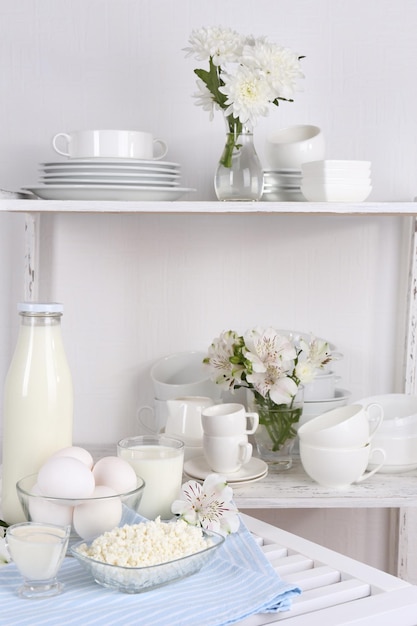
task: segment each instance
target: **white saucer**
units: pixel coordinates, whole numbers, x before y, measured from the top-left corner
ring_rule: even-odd
[[[232,485],[236,485],[241,483],[252,482],[266,476],[268,469],[267,464],[262,460],[252,456],[252,459],[239,470],[230,474],[224,474],[226,481]],[[215,473],[208,465],[204,456],[191,458],[184,463],[184,472],[192,478],[195,478],[203,480],[210,474]]]
[[[30,191],[41,199],[50,200],[63,200],[92,201],[96,200],[109,201],[171,201],[176,200],[187,193],[195,190],[191,188],[171,187],[164,188],[160,187],[109,185],[48,185],[43,187],[23,188],[24,191]]]

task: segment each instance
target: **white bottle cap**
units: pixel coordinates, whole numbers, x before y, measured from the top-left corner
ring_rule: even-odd
[[[20,312],[39,313],[63,313],[63,306],[61,303],[51,302],[47,303],[37,302],[22,302],[18,304],[17,309],[20,314]]]

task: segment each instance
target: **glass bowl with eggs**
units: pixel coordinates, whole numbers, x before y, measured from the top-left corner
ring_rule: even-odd
[[[84,448],[71,447],[60,450],[50,457],[41,467],[38,473],[23,477],[16,485],[18,497],[27,521],[56,524],[62,526],[71,525],[70,545],[81,539],[87,540],[124,523],[126,518],[131,518],[137,515],[145,484],[144,480],[138,476],[128,462],[116,456],[101,457],[94,465],[92,456]]]

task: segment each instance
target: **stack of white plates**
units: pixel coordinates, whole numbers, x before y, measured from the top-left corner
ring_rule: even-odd
[[[292,169],[281,169],[277,170],[264,170],[264,189],[262,199],[264,201],[305,201],[305,199],[301,192],[301,185],[302,175],[300,170]]]
[[[361,202],[366,200],[372,191],[371,178],[371,162],[354,160],[322,160],[302,164],[302,176],[301,189],[304,196],[309,202]]]
[[[89,159],[69,159],[64,162],[50,162],[41,164],[40,186],[27,189],[42,199],[96,200],[175,200],[192,189],[181,187],[181,169],[179,164],[165,161],[126,159],[91,158]]]

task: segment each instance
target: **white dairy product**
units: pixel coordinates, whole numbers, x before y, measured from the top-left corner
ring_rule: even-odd
[[[63,528],[55,528],[45,525],[36,525],[32,526],[25,524],[11,528],[7,535],[7,546],[13,560],[22,576],[29,581],[46,581],[54,579],[65,555],[69,533]]]
[[[59,449],[72,445],[73,397],[72,380],[66,357],[61,334],[60,318],[62,313],[62,305],[23,303],[19,308],[21,323],[16,349],[7,375],[4,389],[3,446],[2,510],[4,519],[10,524],[24,521],[25,517],[17,496],[16,482],[28,474],[36,473],[49,457]]]
[[[163,519],[172,519],[171,505],[174,500],[178,499],[182,483],[183,461],[183,448],[178,449],[163,445],[134,445],[126,449],[119,446],[118,454],[132,465],[138,477],[144,478],[145,487],[138,511],[143,516],[152,520],[159,516]]]

